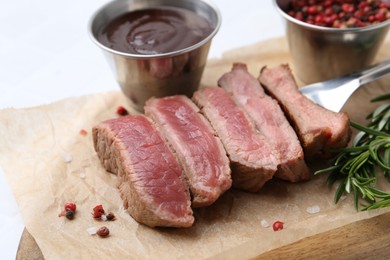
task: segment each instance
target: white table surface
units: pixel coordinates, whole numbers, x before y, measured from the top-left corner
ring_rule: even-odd
[[[64,98],[119,89],[100,50],[89,39],[87,28],[88,21],[93,12],[108,1],[104,0],[72,0],[64,1],[42,0],[35,1],[27,0],[1,0],[0,5],[0,109],[9,107],[20,108],[35,106],[50,103]],[[209,55],[210,58],[218,57],[225,51],[283,35],[284,31],[284,25],[271,0],[244,0],[240,1],[228,0],[213,0],[221,12],[223,21],[219,32],[213,40]],[[0,259],[15,259],[20,237],[24,227],[23,222],[16,203],[5,178],[4,173],[0,166]]]

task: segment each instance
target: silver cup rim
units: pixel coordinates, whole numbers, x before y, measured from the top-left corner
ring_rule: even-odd
[[[362,27],[346,28],[334,28],[315,25],[310,24],[299,20],[289,15],[279,6],[278,1],[279,0],[273,0],[273,3],[279,13],[287,20],[294,23],[306,28],[318,31],[330,32],[335,33],[350,33],[354,32],[355,33],[365,31],[369,31],[378,29],[390,25],[390,19],[388,19],[380,23],[366,26]]]
[[[208,5],[215,13],[217,18],[217,22],[213,31],[206,37],[201,41],[189,47],[174,51],[165,53],[153,54],[140,54],[128,53],[115,50],[108,47],[104,45],[98,41],[93,33],[93,29],[92,28],[95,20],[98,15],[105,9],[114,2],[123,0],[114,0],[105,4],[98,9],[94,12],[89,20],[88,25],[88,33],[92,41],[98,46],[102,49],[108,52],[113,54],[131,58],[140,59],[148,59],[169,57],[176,56],[181,54],[190,52],[204,45],[212,39],[216,35],[220,28],[222,21],[222,17],[220,11],[217,7],[212,1],[208,0],[196,0],[202,2]]]

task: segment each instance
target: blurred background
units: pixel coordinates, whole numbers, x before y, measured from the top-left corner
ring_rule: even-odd
[[[25,0],[1,0],[0,8],[0,109],[11,107],[16,108],[22,108],[46,104],[69,97],[120,89],[119,88],[101,52],[92,42],[89,38],[87,27],[90,16],[101,6],[109,1],[103,0],[64,1],[42,0],[35,1]],[[213,0],[222,13],[222,24],[219,32],[213,40],[208,58],[219,58],[225,51],[283,35],[284,29],[282,20],[276,11],[271,0],[245,0],[241,1],[227,0]],[[20,236],[24,226],[16,205],[0,166],[0,259],[15,259]]]
[[[17,1],[5,0],[0,2],[0,91],[0,108],[33,106],[50,102],[70,96],[79,95],[117,89],[117,85],[101,52],[90,40],[87,31],[87,26],[90,16],[101,6],[108,1],[104,0],[68,1],[57,1],[41,0],[35,1],[21,0]],[[241,2],[230,0],[213,0],[221,11],[223,21],[219,32],[214,39],[210,50],[209,57],[214,58],[219,56],[227,50],[254,43],[261,40],[283,35],[282,21],[275,9],[271,0],[260,1],[252,0],[245,0]]]

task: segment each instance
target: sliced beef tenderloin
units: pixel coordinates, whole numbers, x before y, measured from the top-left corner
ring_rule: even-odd
[[[95,149],[100,160],[107,171],[117,174],[119,178],[119,189],[125,207],[133,218],[139,222],[149,226],[188,227],[192,225],[194,221],[192,213],[189,191],[182,177],[181,169],[177,160],[164,140],[153,124],[145,116],[140,115],[136,116],[127,116],[102,122],[93,128],[93,140]]]
[[[199,109],[188,97],[181,95],[177,95],[163,98],[152,98],[147,101],[145,107],[145,114],[151,118],[156,123],[157,127],[165,137],[177,156],[187,180],[193,198],[192,207],[208,206],[217,200],[220,195],[230,188],[232,183],[228,157],[220,140],[216,135],[209,122],[199,113]]]
[[[274,68],[270,68],[264,67],[261,71],[258,79],[264,87],[279,103],[292,124],[300,140],[304,150],[305,158],[309,160],[317,158],[327,158],[331,156],[330,149],[342,147],[346,146],[350,139],[351,131],[349,123],[349,116],[345,113],[337,113],[324,108],[315,103],[300,93],[294,78],[288,65],[281,65]]]
[[[208,119],[220,138],[229,156],[231,162],[232,172],[233,186],[245,190],[255,192],[259,190],[266,182],[272,178],[277,168],[277,161],[274,155],[272,148],[262,135],[258,134],[254,126],[239,107],[235,104],[233,100],[227,92],[221,88],[215,87],[207,87],[199,90],[194,93],[193,98],[194,102],[198,105],[202,112]]]
[[[275,176],[288,181],[295,182],[309,179],[309,170],[304,160],[304,156],[302,148],[297,136],[277,102],[269,96],[264,93],[264,89],[260,85],[256,78],[249,73],[245,64],[238,63],[233,65],[232,71],[225,74],[219,79],[218,84],[232,96],[234,100],[249,116],[253,121],[260,132],[265,136],[267,140],[275,150],[279,161],[278,168]]]

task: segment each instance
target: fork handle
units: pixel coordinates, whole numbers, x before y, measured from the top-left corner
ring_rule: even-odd
[[[366,84],[387,74],[390,73],[390,59],[389,59],[374,65],[357,73],[358,78],[360,82],[360,86]]]

